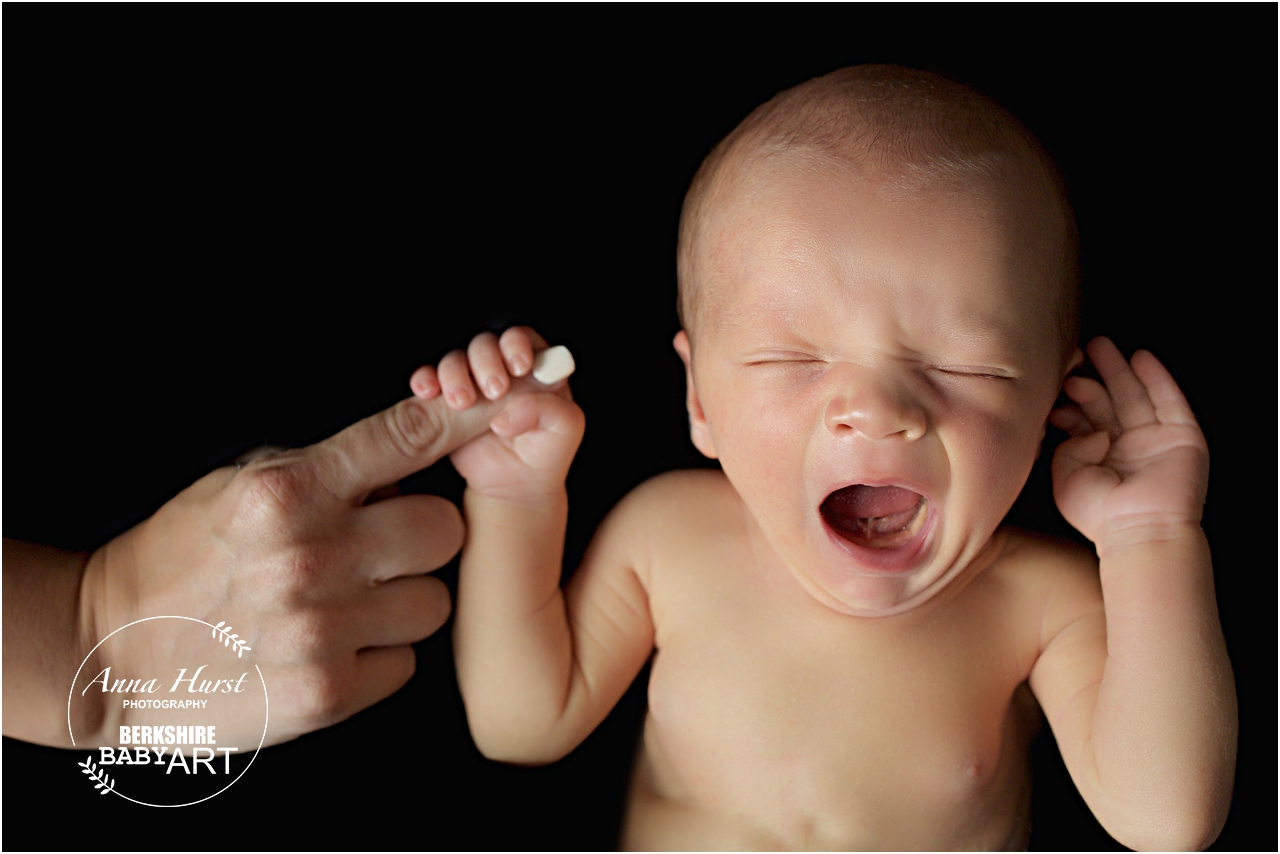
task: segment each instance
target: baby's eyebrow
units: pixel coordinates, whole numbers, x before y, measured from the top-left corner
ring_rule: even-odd
[[[1035,342],[1031,329],[1024,329],[1005,318],[975,313],[958,317],[952,316],[935,324],[930,322],[923,331],[925,337],[970,351],[989,352],[1010,357],[1026,355],[1034,349]]]

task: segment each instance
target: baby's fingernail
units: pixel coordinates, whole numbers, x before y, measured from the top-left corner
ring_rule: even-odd
[[[486,395],[491,399],[495,399],[503,393],[503,384],[495,377],[488,379],[485,383]]]
[[[529,367],[529,360],[522,355],[514,357],[511,361],[512,371],[518,376],[523,376]]]
[[[491,428],[498,431],[505,429],[510,425],[511,419],[509,415],[504,411],[493,418],[490,423]]]

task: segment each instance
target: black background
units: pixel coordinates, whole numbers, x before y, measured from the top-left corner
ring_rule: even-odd
[[[570,563],[611,504],[649,475],[701,462],[687,440],[681,370],[669,343],[675,331],[674,239],[680,199],[701,157],[753,107],[781,89],[842,65],[879,60],[944,71],[991,93],[1037,134],[1064,170],[1082,233],[1085,332],[1152,349],[1174,371],[1202,422],[1214,457],[1206,520],[1241,707],[1240,763],[1233,812],[1217,848],[1276,848],[1275,581],[1276,7],[627,7],[591,8],[283,7],[79,8],[8,6],[5,45],[4,536],[88,549],[134,524],[204,472],[258,443],[308,444],[406,395],[409,372],[484,329],[529,322],[578,356],[574,388],[589,428],[571,476]],[[264,752],[241,782],[213,802],[179,811],[150,810],[94,794],[76,771],[78,755],[4,740],[5,848],[610,848],[643,704],[643,675],[606,724],[564,763],[535,771],[486,764],[471,746],[453,678],[447,629],[418,646],[419,673],[401,693],[340,725]],[[1047,735],[1037,743],[1034,848],[1113,847],[1076,796]],[[1011,516],[1019,524],[1067,537],[1041,464]],[[461,482],[445,463],[406,484],[459,498]],[[33,817],[35,807],[86,819],[80,837]]]

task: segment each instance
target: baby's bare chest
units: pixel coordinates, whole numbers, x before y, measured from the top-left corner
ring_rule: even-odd
[[[920,619],[891,622],[858,620],[807,609],[804,602],[764,585],[699,591],[694,583],[678,609],[667,609],[673,625],[659,626],[659,648],[651,671],[645,751],[655,786],[663,797],[747,816],[778,833],[783,844],[799,844],[813,836],[840,846],[889,843],[931,848],[940,840],[980,839],[997,845],[1004,830],[984,827],[992,812],[1012,816],[1025,792],[1026,746],[1034,713],[1025,700],[1026,657],[1019,627],[1001,618],[999,604],[978,598]]]

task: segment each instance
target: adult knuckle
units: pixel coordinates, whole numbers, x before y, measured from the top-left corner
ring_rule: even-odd
[[[439,629],[448,619],[452,612],[453,604],[447,586],[437,578],[427,578],[422,594],[423,601],[420,609],[422,622],[421,629],[423,638],[429,636]]]
[[[332,651],[332,646],[336,638],[335,627],[322,611],[312,609],[299,611],[290,617],[287,624],[287,635],[290,652],[289,659],[296,661],[314,661],[326,659]]]
[[[451,501],[440,496],[412,496],[414,502],[411,517],[415,540],[420,558],[427,569],[434,569],[448,562],[461,548],[465,539],[466,527],[460,511]]]
[[[414,401],[408,401],[403,405],[394,407],[387,411],[384,417],[384,425],[391,443],[405,456],[412,459],[417,459],[431,452],[446,432],[446,426],[434,407],[420,406]]]
[[[244,485],[240,493],[239,514],[256,520],[263,517],[290,518],[308,501],[310,489],[302,469],[295,465],[268,465],[246,469],[241,475]]]
[[[317,666],[309,669],[299,682],[298,694],[295,699],[299,712],[305,717],[315,720],[326,721],[338,720],[345,716],[349,703],[349,692],[347,688],[347,680],[337,666]]]
[[[441,496],[433,495],[416,496],[423,528],[429,536],[452,540],[455,536],[460,537],[465,531],[465,524],[460,510],[452,501]]]

